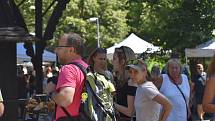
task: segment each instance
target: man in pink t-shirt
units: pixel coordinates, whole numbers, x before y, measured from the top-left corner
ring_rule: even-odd
[[[63,64],[64,66],[60,69],[57,86],[53,96],[52,99],[56,102],[57,106],[56,112],[56,116],[55,120],[60,121],[65,121],[69,119],[67,114],[63,111],[61,107],[64,107],[69,114],[73,117],[77,117],[79,114],[79,109],[81,101],[81,94],[83,89],[84,81],[84,75],[80,69],[76,65],[70,64],[68,63],[74,62],[78,63],[87,68],[88,65],[81,59],[81,56],[84,48],[83,44],[83,40],[78,34],[72,33],[69,33],[65,34],[59,39],[58,44],[55,51],[58,56],[59,63]]]

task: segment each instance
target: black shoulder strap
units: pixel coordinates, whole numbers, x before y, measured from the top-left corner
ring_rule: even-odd
[[[61,108],[66,115],[71,119],[73,119],[73,117],[67,112],[69,111],[65,110],[67,109],[61,106]]]
[[[167,74],[169,78],[169,79],[173,80],[173,82],[177,88],[180,92],[181,93],[186,105],[187,119],[188,117],[189,114],[188,113],[188,107],[186,99],[184,94],[177,84],[176,83],[175,84],[173,79],[169,74],[168,72]],[[183,78],[182,79],[183,81]]]
[[[178,89],[182,95],[186,105],[187,117],[188,119],[188,107],[186,99],[184,94],[177,84],[175,84]]]
[[[87,70],[89,67],[85,68],[84,66],[77,62],[72,62],[68,64],[70,64],[77,65],[75,66],[79,67],[79,69],[83,72],[84,76],[84,80],[86,80]]]

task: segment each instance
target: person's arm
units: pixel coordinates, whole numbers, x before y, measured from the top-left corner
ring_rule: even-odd
[[[59,93],[54,92],[56,93],[52,98],[55,102],[56,104],[60,106],[65,107],[69,106],[73,101],[74,94],[75,92],[75,88],[69,87],[64,87],[60,89]]]
[[[0,102],[0,117],[3,115],[4,111],[4,106],[3,102]]]
[[[123,106],[116,103],[114,103],[115,108],[120,112],[129,117],[131,117],[133,115],[134,111],[134,98],[136,97],[128,95],[127,96],[127,101],[128,107]]]
[[[0,89],[0,117],[3,115],[4,111],[4,110],[3,97],[1,91]]]
[[[153,81],[153,83],[158,89],[159,90],[160,89],[163,82],[163,78],[162,73],[158,78],[158,79]]]
[[[170,113],[172,109],[172,105],[168,99],[161,94],[159,94],[152,99],[163,106],[161,107],[163,107],[161,112],[160,115],[159,121],[166,121],[166,120]]]
[[[69,106],[73,101],[74,95],[76,90],[77,78],[77,73],[78,75],[82,73],[81,71],[77,71],[78,69],[79,68],[74,65],[64,65],[61,69],[59,73],[58,81],[57,82],[56,91],[52,93],[52,98],[55,102],[56,104],[60,106],[65,107]]]
[[[206,112],[213,113],[215,113],[215,104],[213,104],[213,100],[215,95],[215,85],[214,87],[215,83],[215,77],[211,77],[206,83],[206,85],[203,98],[203,104],[202,102],[203,106],[203,110]]]

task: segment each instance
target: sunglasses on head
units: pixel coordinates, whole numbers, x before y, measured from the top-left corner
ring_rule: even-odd
[[[118,48],[115,48],[115,51],[118,52],[122,52],[124,55],[126,60],[127,56],[126,58],[125,47],[126,46],[122,46]]]

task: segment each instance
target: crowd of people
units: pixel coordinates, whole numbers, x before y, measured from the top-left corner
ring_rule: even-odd
[[[142,59],[137,58],[133,50],[127,46],[123,46],[116,48],[113,54],[112,67],[111,71],[107,66],[107,51],[103,48],[97,48],[89,54],[89,58],[87,60],[83,60],[83,51],[85,47],[82,37],[75,33],[66,33],[58,39],[58,45],[55,50],[58,57],[58,61],[62,66],[59,71],[54,71],[51,67],[47,67],[44,76],[44,93],[51,95],[51,99],[56,103],[56,108],[53,120],[60,121],[80,121],[82,117],[80,113],[80,108],[83,96],[83,90],[85,86],[86,75],[81,68],[90,68],[91,72],[87,76],[88,82],[93,82],[96,86],[92,88],[99,100],[106,110],[111,113],[96,114],[97,118],[93,119],[96,121],[173,121],[192,121],[192,115],[195,111],[191,110],[192,105],[196,103],[196,109],[197,115],[200,120],[204,119],[205,112],[211,113],[215,113],[214,97],[215,95],[215,66],[215,56],[212,58],[211,63],[208,67],[208,72],[206,73],[202,64],[198,63],[194,74],[190,77],[187,70],[185,71],[178,56],[172,56],[168,61],[162,71],[159,65],[154,65],[149,72],[146,62]],[[19,86],[19,98],[27,98],[34,93],[36,81],[32,72],[26,75],[24,71],[20,71],[18,74]],[[3,103],[0,103],[0,115],[2,115],[4,110]],[[20,105],[20,116],[23,112],[24,105]],[[0,102],[4,102],[2,96],[0,96]],[[90,115],[94,115],[97,112],[89,112]]]
[[[195,94],[195,98],[197,105],[197,113],[200,119],[204,119],[204,111],[210,112],[214,112],[214,105],[212,104],[214,95],[213,85],[206,86],[206,90],[207,94],[204,98],[208,98],[203,100],[203,98],[203,94],[207,79],[209,83],[212,83],[214,70],[209,68],[212,74],[207,77],[202,64],[196,64],[196,73],[191,79],[185,71],[178,57],[171,57],[167,63],[162,74],[158,65],[153,66],[150,73],[144,60],[135,58],[135,54],[131,48],[124,46],[115,49],[112,62],[113,68],[112,70],[108,70],[107,65],[107,51],[103,48],[96,48],[90,55],[87,61],[82,60],[82,55],[80,51],[84,49],[83,43],[83,39],[78,35],[74,33],[66,33],[58,40],[59,44],[56,49],[56,52],[59,58],[59,62],[65,65],[60,69],[57,85],[52,98],[58,106],[55,119],[58,121],[79,120],[80,117],[79,112],[79,108],[81,101],[81,94],[84,84],[84,76],[81,70],[73,64],[69,64],[72,62],[77,62],[81,64],[85,67],[89,66],[92,67],[93,75],[100,78],[96,80],[96,85],[100,85],[99,89],[95,89],[95,91],[101,99],[101,102],[107,105],[111,110],[116,109],[112,112],[115,116],[115,118],[104,118],[100,121],[129,121],[133,120],[140,121],[187,121],[191,120],[191,105],[190,101],[192,96],[191,91],[194,90]]]

